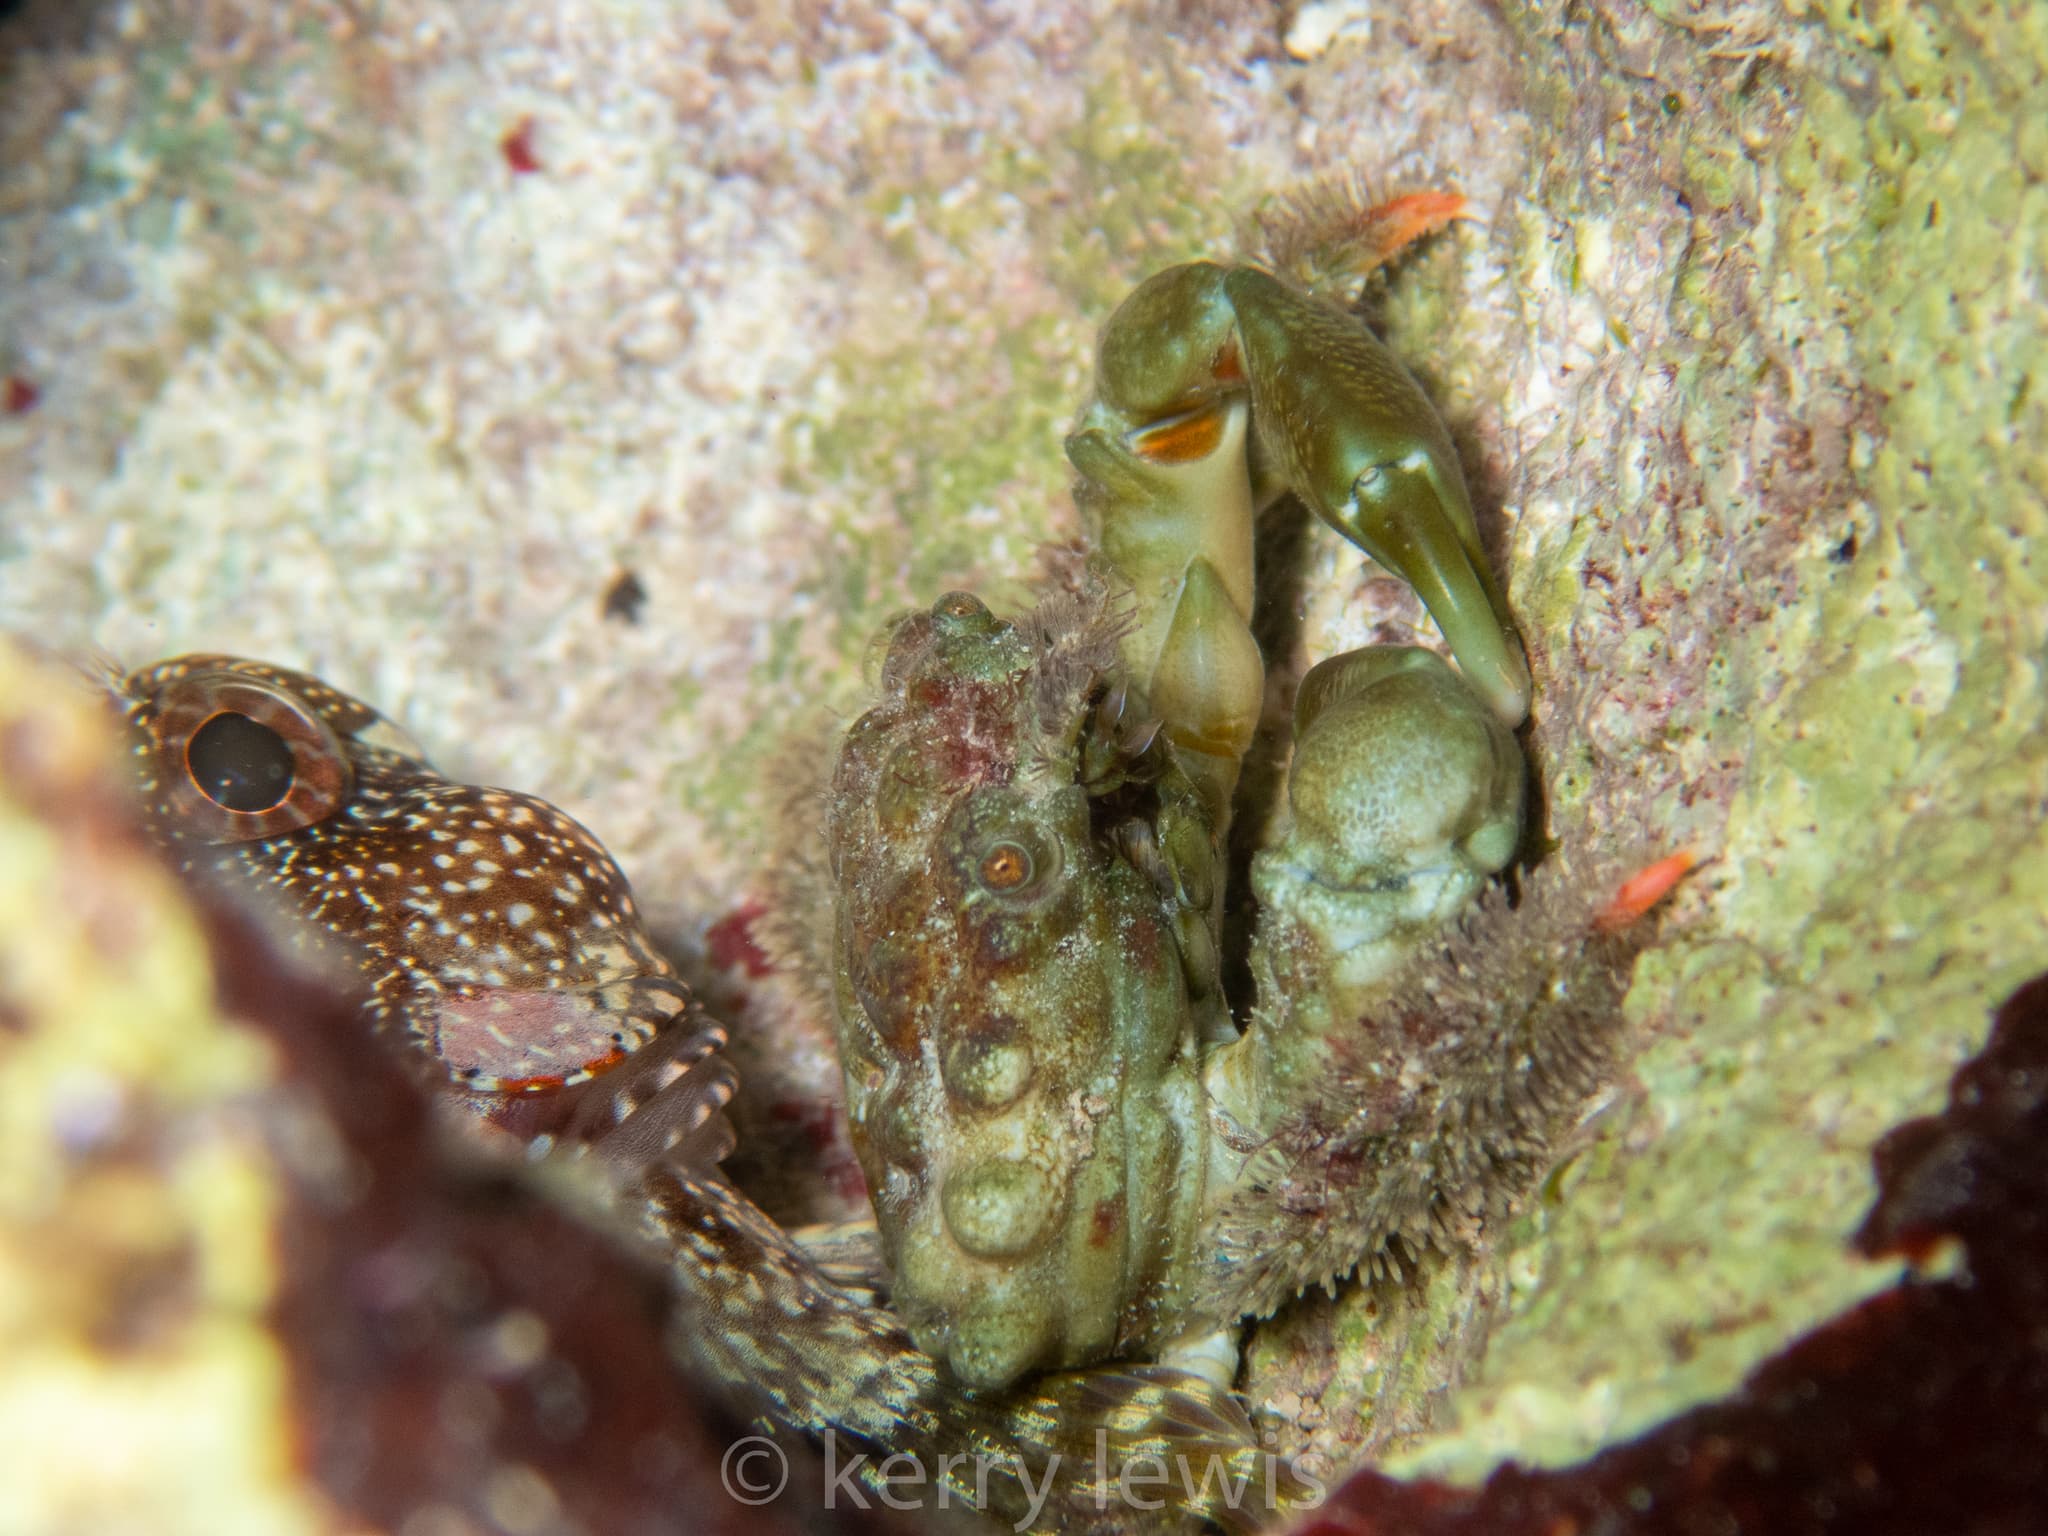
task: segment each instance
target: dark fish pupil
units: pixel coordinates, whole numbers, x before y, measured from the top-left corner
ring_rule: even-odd
[[[208,798],[229,811],[250,813],[270,810],[285,800],[293,786],[294,769],[292,749],[277,732],[243,714],[224,712],[211,717],[194,734],[187,750],[187,763],[194,782]]]

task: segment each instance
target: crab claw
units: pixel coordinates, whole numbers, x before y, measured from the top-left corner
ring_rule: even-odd
[[[1102,556],[1135,590],[1137,620],[1125,657],[1138,677],[1150,676],[1168,636],[1191,561],[1206,560],[1240,616],[1250,616],[1253,513],[1283,493],[1295,492],[1326,522],[1418,591],[1473,687],[1505,725],[1518,725],[1528,712],[1532,688],[1526,656],[1483,549],[1454,445],[1426,395],[1390,352],[1354,316],[1259,269],[1196,262],[1158,273],[1128,296],[1104,330],[1098,357],[1096,394],[1066,446],[1083,479],[1076,492]],[[1203,710],[1233,701],[1203,700]]]
[[[1507,727],[1436,653],[1416,647],[1367,647],[1323,662],[1306,674],[1297,700],[1295,754],[1289,777],[1290,825],[1284,837],[1254,860],[1253,881],[1263,907],[1315,938],[1337,987],[1348,994],[1373,987],[1474,897],[1489,877],[1511,862],[1521,839],[1525,772],[1520,750]]]
[[[1298,493],[1320,518],[1416,589],[1472,684],[1496,715],[1512,727],[1527,715],[1532,686],[1523,647],[1486,559],[1453,444],[1427,397],[1394,356],[1353,318],[1255,268],[1236,268],[1225,279],[1251,393],[1254,463],[1266,478]]]
[[[1151,705],[1167,720],[1166,734],[1182,752],[1184,766],[1201,789],[1216,822],[1226,821],[1239,765],[1256,732],[1263,694],[1264,666],[1258,647],[1215,567],[1205,558],[1190,560],[1150,682]]]

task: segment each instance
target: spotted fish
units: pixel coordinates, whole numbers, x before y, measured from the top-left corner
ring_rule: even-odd
[[[714,1163],[731,1145],[722,1110],[734,1082],[717,1053],[726,1040],[647,938],[625,875],[595,837],[559,808],[530,794],[458,783],[438,773],[407,735],[373,708],[306,673],[227,655],[189,655],[149,665],[120,679],[148,824],[185,864],[217,873],[284,918],[291,942],[361,974],[377,1025],[444,1073],[446,1092],[482,1117],[528,1138],[625,1139],[606,1148],[617,1159],[639,1156],[658,1121],[664,1144],[687,1135],[697,1160]]]

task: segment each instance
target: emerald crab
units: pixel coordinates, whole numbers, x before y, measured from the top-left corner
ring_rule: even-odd
[[[1403,964],[1512,860],[1522,840],[1525,768],[1514,734],[1532,695],[1524,648],[1488,566],[1450,436],[1419,386],[1360,320],[1262,269],[1200,262],[1167,269],[1139,287],[1107,323],[1094,396],[1067,442],[1095,560],[1076,588],[1012,623],[960,592],[897,625],[883,670],[883,700],[848,731],[832,786],[827,841],[838,896],[836,1010],[851,1122],[878,1217],[894,1303],[920,1342],[971,1389],[999,1389],[1030,1372],[1136,1352],[1232,1371],[1235,1351],[1216,1343],[1237,1319],[1214,1304],[1212,1223],[1261,1146],[1321,1088],[1331,1035],[1366,1017]],[[1419,591],[1460,665],[1420,647],[1373,646],[1320,662],[1299,685],[1285,828],[1251,865],[1261,915],[1253,971],[1315,976],[1321,1031],[1263,1001],[1239,1027],[1218,969],[1233,793],[1262,712],[1267,669],[1251,630],[1255,515],[1289,493]],[[1363,1230],[1357,1253],[1370,1254],[1391,1234]]]

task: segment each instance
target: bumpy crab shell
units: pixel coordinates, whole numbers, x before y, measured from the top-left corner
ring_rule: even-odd
[[[895,1304],[921,1344],[970,1386],[1004,1385],[1030,1366],[1071,1364],[1146,1346],[1176,1233],[1188,1229],[1201,1188],[1200,1009],[1217,994],[1214,946],[1207,943],[1211,890],[1153,878],[1117,847],[1116,828],[1142,829],[1146,841],[1196,839],[1189,868],[1206,869],[1207,836],[1184,779],[1157,760],[1148,781],[1121,776],[1093,789],[1083,781],[1123,627],[1098,597],[1054,600],[1019,624],[999,620],[971,595],[953,594],[898,625],[883,674],[884,700],[850,729],[834,777],[828,847],[842,898],[838,919],[843,1055],[853,1133],[888,1244]]]

